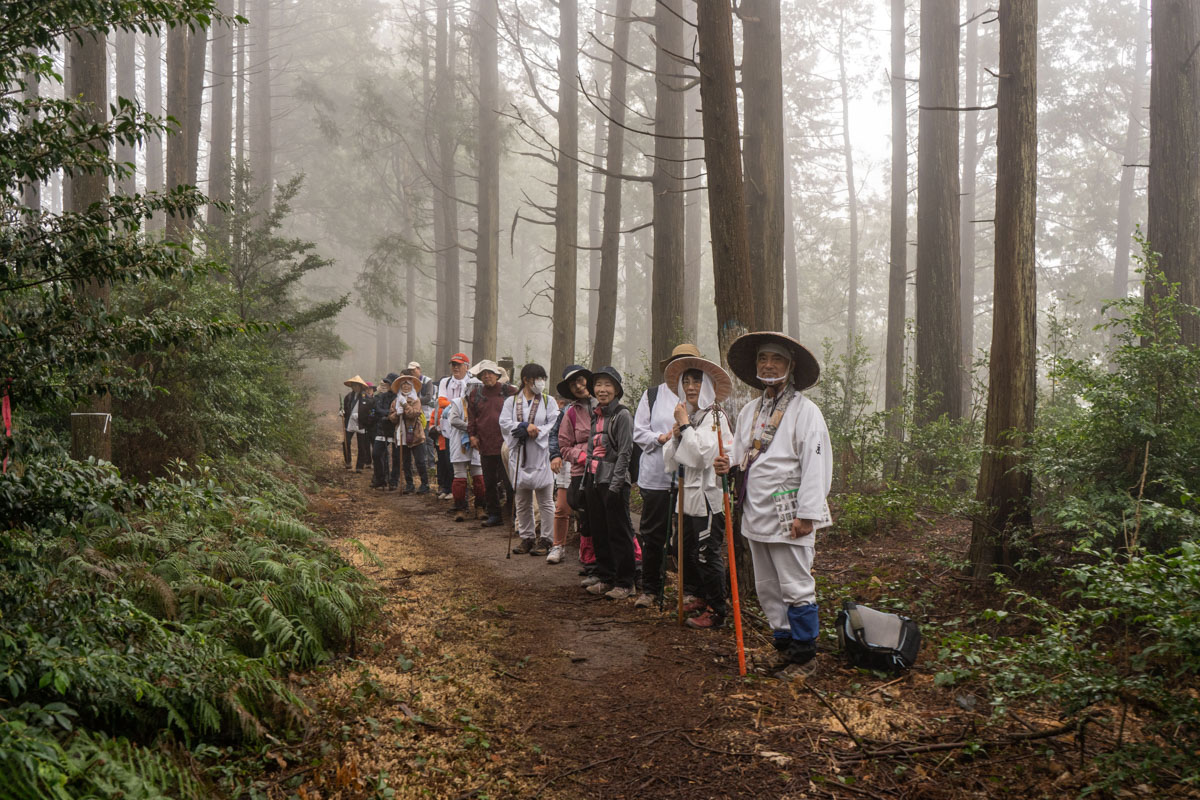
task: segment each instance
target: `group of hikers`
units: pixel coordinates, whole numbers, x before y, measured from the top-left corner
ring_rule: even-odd
[[[819,408],[802,393],[817,381],[820,367],[809,349],[778,332],[752,332],[732,341],[726,359],[734,376],[760,392],[732,420],[721,405],[733,395],[733,379],[720,364],[703,357],[693,344],[681,344],[660,364],[663,382],[646,390],[634,405],[627,405],[623,377],[615,367],[567,366],[550,393],[544,366],[525,363],[514,383],[508,369],[487,358],[473,364],[464,352],[451,356],[448,376],[432,381],[415,361],[375,385],[355,375],[342,402],[345,469],[371,467],[372,489],[398,491],[402,473],[405,493],[430,494],[430,464],[438,482],[436,498],[448,502],[455,520],[480,519],[482,527],[504,526],[502,498],[521,540],[510,552],[545,557],[549,565],[563,562],[572,521],[578,530],[581,585],[589,593],[615,600],[631,599],[639,610],[662,604],[671,533],[681,539],[682,605],[688,627],[721,629],[729,612],[725,548],[727,492],[740,511],[740,528],[752,555],[756,591],[785,670],[807,664],[817,652],[818,612],[812,568],[816,530],[832,524],[826,500],[833,476],[829,433]],[[635,484],[642,504],[636,533],[629,504]]]

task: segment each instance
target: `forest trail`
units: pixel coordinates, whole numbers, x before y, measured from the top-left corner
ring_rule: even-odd
[[[937,797],[981,796],[920,767],[902,779],[887,760],[845,761],[855,748],[846,727],[868,748],[962,726],[962,709],[938,709],[936,723],[923,697],[932,687],[932,675],[918,670],[894,682],[854,671],[829,652],[819,655],[819,669],[808,681],[738,676],[732,631],[698,632],[679,627],[672,612],[648,611],[586,594],[578,585],[577,547],[560,566],[529,555],[506,557],[507,528],[481,529],[476,522],[456,523],[433,497],[372,491],[368,474],[344,470],[332,423],[321,426],[329,441],[309,508],[349,557],[382,586],[388,597],[378,626],[352,657],[341,659],[314,675],[306,692],[316,699],[316,714],[303,746],[275,754],[280,770],[271,797],[323,798],[396,797],[480,798]],[[751,658],[766,658],[772,652],[764,632],[749,624],[746,637]],[[354,539],[373,552],[379,561],[367,561]]]

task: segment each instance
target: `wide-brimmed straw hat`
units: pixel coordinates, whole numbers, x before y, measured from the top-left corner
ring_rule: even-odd
[[[611,366],[605,366],[600,368],[590,375],[588,379],[588,389],[594,396],[595,380],[600,377],[605,377],[613,381],[617,387],[617,392],[616,399],[620,400],[624,394],[623,380],[621,375],[618,370]]]
[[[501,377],[504,373],[500,367],[493,360],[487,359],[483,359],[477,363],[468,370],[468,374],[474,377],[478,377],[483,371],[489,371]]]
[[[796,389],[801,391],[814,385],[819,378],[820,368],[818,361],[808,349],[797,341],[779,332],[760,331],[743,334],[733,341],[730,346],[727,359],[731,370],[740,380],[760,390],[767,387],[757,378],[757,358],[760,346],[770,343],[785,349],[790,355],[793,378]]]
[[[715,394],[715,402],[721,403],[732,394],[733,384],[732,379],[726,371],[718,364],[703,358],[686,356],[674,360],[667,365],[664,375],[664,382],[672,392],[676,392],[681,376],[687,371],[695,369],[701,371],[711,379]]]
[[[584,375],[590,381],[592,373],[584,367],[575,363],[564,368],[562,375],[562,380],[557,384],[556,389],[560,397],[568,398],[574,398],[573,394],[570,390],[570,384],[574,382],[579,375]]]
[[[366,388],[369,384],[357,374],[349,380],[344,381],[344,385],[352,388],[356,385]]]
[[[694,344],[688,343],[678,345],[674,348],[670,356],[660,362],[660,368],[665,369],[666,366],[675,360],[686,357],[702,358],[702,354]]]
[[[412,384],[414,393],[419,393],[422,387],[420,382],[415,376],[409,375],[401,375],[392,382],[390,388],[392,392],[399,393],[403,383],[408,382]]]

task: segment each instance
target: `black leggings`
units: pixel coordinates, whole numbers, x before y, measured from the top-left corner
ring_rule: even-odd
[[[603,581],[618,587],[634,589],[636,574],[634,536],[629,511],[630,487],[626,485],[616,492],[609,491],[609,484],[600,484],[587,487],[589,526],[597,561],[596,575]]]
[[[724,513],[711,516],[711,525],[708,517],[684,516],[684,534],[685,568],[692,568],[693,580],[688,582],[698,585],[700,595],[715,612],[723,615],[726,611],[726,576],[723,549],[725,533]]]

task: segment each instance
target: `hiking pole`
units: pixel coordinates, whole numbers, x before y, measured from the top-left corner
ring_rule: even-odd
[[[524,443],[522,442],[516,456],[516,468],[514,472],[512,481],[513,485],[513,500],[512,523],[510,527],[506,549],[506,559],[511,559],[512,549],[511,545],[513,534],[517,526],[517,487],[519,483],[520,467],[521,456],[524,450]]]
[[[734,546],[733,521],[732,515],[728,473],[722,476],[723,502],[725,518],[725,533],[730,575],[731,595],[740,676],[746,676],[746,664],[741,615]],[[720,412],[714,409],[714,420],[713,427],[717,434],[719,456],[724,457],[725,453],[720,422]]]
[[[663,551],[660,556],[660,561],[658,590],[656,598],[657,608],[661,612],[665,609],[665,588],[667,568],[667,558],[666,558],[670,543],[668,537],[661,548]],[[672,494],[671,503],[671,507],[675,507],[678,489],[678,483],[676,479],[676,475],[672,473],[672,483],[671,490]],[[670,519],[668,519],[668,532],[670,529]],[[645,552],[645,546],[643,543],[643,552]]]
[[[684,479],[684,468],[681,464],[678,471],[677,539],[677,610],[678,624],[684,626],[684,581],[683,577],[684,571],[684,496],[685,492]]]

